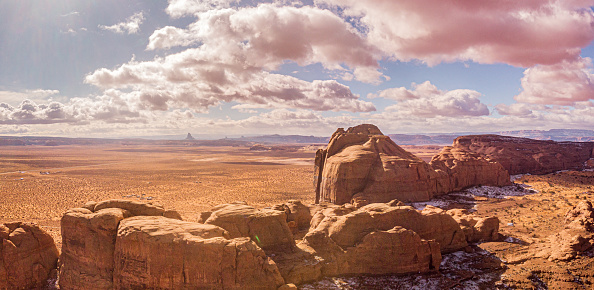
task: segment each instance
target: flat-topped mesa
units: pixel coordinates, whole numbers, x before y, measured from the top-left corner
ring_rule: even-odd
[[[387,202],[394,199],[405,201],[428,201],[434,196],[477,185],[493,185],[500,186],[510,184],[509,176],[502,166],[494,162],[490,162],[479,155],[460,148],[451,148],[443,151],[429,164],[395,144],[388,136],[384,136],[375,125],[363,124],[346,130],[339,128],[333,135],[326,149],[320,149],[316,154],[314,180],[316,192],[316,202],[325,201],[340,204],[352,202],[360,205],[377,202]]]
[[[580,170],[589,167],[594,167],[594,142],[559,142],[548,140],[536,140],[524,138],[513,137],[494,135],[470,135],[458,137],[454,140],[453,147],[480,154],[490,161],[494,161],[500,163],[511,175],[528,173],[535,174],[545,174],[561,170],[576,169]]]

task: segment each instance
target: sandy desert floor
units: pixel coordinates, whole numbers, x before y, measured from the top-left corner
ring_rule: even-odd
[[[0,223],[11,221],[30,221],[38,223],[53,236],[60,246],[60,218],[67,209],[80,206],[88,202],[115,198],[160,203],[168,209],[177,209],[186,220],[196,220],[200,212],[222,203],[240,200],[257,207],[269,206],[295,198],[306,203],[313,203],[313,162],[315,154],[311,147],[306,150],[252,151],[245,147],[205,147],[138,145],[97,146],[79,146],[69,145],[52,147],[42,146],[0,146]],[[484,243],[475,247],[476,254],[469,256],[463,253],[445,257],[441,273],[451,272],[453,285],[468,286],[474,280],[483,279],[480,285],[508,284],[523,288],[538,288],[540,284],[559,289],[587,287],[594,285],[594,258],[586,255],[569,262],[554,263],[541,259],[522,259],[530,246],[545,243],[548,236],[562,230],[565,213],[582,200],[594,200],[594,171],[567,171],[544,175],[525,175],[516,177],[517,184],[534,191],[529,194],[499,194],[497,189],[482,187],[443,197],[429,203],[444,208],[467,208],[482,216],[497,216],[500,220],[500,232],[506,239],[500,242]],[[408,146],[407,149],[427,161],[441,147]],[[461,270],[448,265],[446,261],[461,261],[470,266]],[[340,289],[350,289],[346,281],[333,280],[322,287],[341,284]],[[414,284],[421,280],[432,282],[431,277],[415,276],[407,279]],[[435,285],[444,286],[441,275]],[[359,280],[352,288],[362,285]]]
[[[264,207],[292,199],[298,199],[308,203],[313,202],[313,169],[314,151],[252,151],[245,147],[207,147],[153,146],[30,146],[0,147],[0,222],[17,221],[31,221],[40,224],[60,242],[59,222],[62,215],[68,208],[79,207],[89,201],[98,201],[116,198],[160,203],[169,209],[177,209],[186,220],[195,220],[200,212],[222,203],[241,200],[257,207]]]

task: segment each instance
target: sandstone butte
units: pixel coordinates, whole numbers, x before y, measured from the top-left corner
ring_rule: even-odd
[[[332,136],[326,148],[318,150],[315,161],[314,184],[316,195],[316,202],[329,202],[337,204],[353,203],[359,205],[378,202],[386,202],[395,199],[407,202],[428,201],[435,196],[457,191],[470,187],[484,185],[500,186],[511,185],[509,174],[544,174],[566,169],[581,169],[594,166],[594,142],[566,142],[544,141],[494,135],[484,135],[462,136],[455,139],[452,145],[445,147],[427,163],[397,145],[374,125],[364,124],[346,129],[339,128]]]
[[[346,129],[339,128],[332,136],[327,148],[318,150],[315,161],[314,181],[316,193],[316,202],[324,201],[339,204],[351,203],[362,204],[389,201],[395,199],[407,202],[427,201],[436,196],[478,185],[487,185],[502,186],[511,184],[508,173],[501,164],[487,160],[479,154],[458,146],[446,147],[428,163],[408,152],[397,145],[374,125],[365,124]]]

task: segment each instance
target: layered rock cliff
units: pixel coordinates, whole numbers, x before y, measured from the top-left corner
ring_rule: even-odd
[[[339,128],[332,136],[327,148],[318,150],[315,161],[314,184],[316,191],[316,202],[324,201],[340,204],[352,202],[359,205],[376,202],[387,202],[394,199],[405,201],[429,201],[433,196],[447,193],[478,185],[488,185],[501,186],[510,184],[509,175],[499,163],[489,161],[478,154],[461,147],[447,147],[428,164],[397,145],[374,125],[364,124],[346,130]]]
[[[535,174],[545,174],[557,171],[573,169],[578,170],[588,167],[589,162],[594,167],[594,142],[561,142],[537,140],[523,138],[493,135],[472,135],[457,137],[453,143],[453,148],[479,154],[489,160],[500,163],[511,175],[528,173]]]

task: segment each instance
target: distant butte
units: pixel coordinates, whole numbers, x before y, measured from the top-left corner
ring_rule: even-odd
[[[190,134],[192,133],[187,133],[187,135],[185,139],[186,140],[195,140],[195,138]]]

